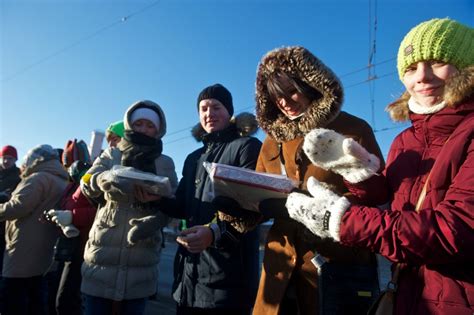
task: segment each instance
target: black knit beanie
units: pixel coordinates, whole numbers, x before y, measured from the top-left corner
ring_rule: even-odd
[[[199,111],[199,105],[200,101],[207,99],[215,99],[221,102],[227,110],[230,116],[232,116],[234,112],[232,97],[231,93],[221,84],[214,84],[203,89],[200,93],[197,100],[198,109]]]

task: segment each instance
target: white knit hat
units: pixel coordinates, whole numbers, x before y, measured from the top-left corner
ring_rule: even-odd
[[[158,115],[154,110],[147,108],[138,108],[132,112],[130,120],[130,124],[133,125],[134,122],[141,119],[145,119],[151,122],[155,125],[156,129],[159,130],[160,124],[160,120]]]

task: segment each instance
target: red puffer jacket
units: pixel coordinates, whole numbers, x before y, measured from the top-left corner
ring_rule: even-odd
[[[452,84],[457,83],[455,92],[457,99],[463,100],[432,115],[421,115],[408,113],[413,125],[398,136],[394,141],[389,153],[385,171],[391,202],[391,211],[381,211],[375,208],[353,205],[343,217],[341,227],[341,243],[346,245],[368,247],[391,260],[402,264],[398,287],[395,314],[473,314],[474,306],[474,99],[473,67],[459,74],[447,88],[448,92],[452,91]],[[428,180],[425,198],[418,213],[414,210],[423,187]],[[401,99],[396,106],[406,106],[406,100]]]

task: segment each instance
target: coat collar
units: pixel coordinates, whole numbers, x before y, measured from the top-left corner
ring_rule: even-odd
[[[231,127],[225,130],[232,130],[232,134],[237,135],[242,137],[254,135],[257,132],[258,128],[257,122],[255,117],[253,114],[244,112],[236,116],[231,119]],[[201,124],[199,123],[192,128],[191,132],[193,137],[199,142],[208,141],[214,137],[221,137],[218,135],[224,135],[228,131],[216,132],[210,135],[203,129]]]
[[[18,176],[20,175],[20,171],[18,167],[15,164],[14,166],[8,169],[1,169],[0,172],[0,178],[6,178],[10,176]]]

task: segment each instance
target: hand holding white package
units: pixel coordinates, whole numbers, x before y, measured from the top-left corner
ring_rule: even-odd
[[[132,181],[133,185],[137,185],[141,186],[150,193],[166,197],[171,197],[173,194],[170,182],[168,177],[160,176],[147,172],[141,171],[132,167],[128,167],[119,165],[114,165],[111,170],[112,177],[116,177],[120,178],[127,179],[127,181]]]

